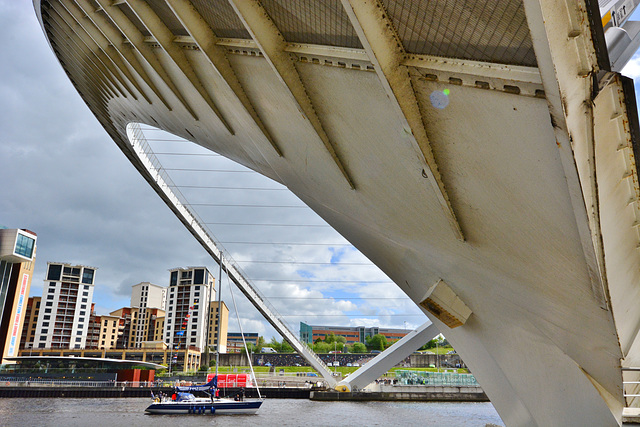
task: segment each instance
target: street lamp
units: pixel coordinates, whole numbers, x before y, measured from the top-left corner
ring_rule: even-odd
[[[438,337],[436,337],[436,357],[437,361],[436,365],[437,369],[437,372],[439,372],[439,354]]]

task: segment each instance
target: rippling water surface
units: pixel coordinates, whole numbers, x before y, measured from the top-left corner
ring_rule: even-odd
[[[267,399],[256,415],[145,415],[144,410],[150,403],[150,399],[142,398],[112,399],[99,399],[8,398],[0,400],[0,426],[101,426],[152,426],[156,427],[171,426],[249,426],[254,427],[277,426],[438,426],[483,427],[488,424],[504,425],[493,407],[490,403],[410,402],[317,402],[301,399]]]

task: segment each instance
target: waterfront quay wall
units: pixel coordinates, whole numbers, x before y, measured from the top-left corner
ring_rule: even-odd
[[[461,390],[465,387],[423,387],[419,390],[403,389],[400,387],[393,387],[397,390],[390,391],[370,392],[311,391],[310,396],[310,400],[321,401],[412,401],[410,402],[422,401],[426,402],[433,401],[472,402],[489,402],[488,398],[484,392],[473,390]]]

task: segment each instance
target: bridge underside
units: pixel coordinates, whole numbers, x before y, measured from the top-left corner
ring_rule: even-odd
[[[374,262],[419,305],[431,287],[442,279],[472,313],[464,324],[451,329],[433,309],[426,314],[463,357],[507,425],[616,425],[624,405],[621,366],[638,366],[637,335],[640,325],[638,278],[640,260],[637,250],[638,182],[634,158],[634,91],[617,74],[609,73],[596,6],[574,0],[451,1],[252,1],[34,0],[52,48],[83,99],[134,166],[160,192],[128,142],[126,128],[131,121],[159,127],[223,155],[285,185]]]

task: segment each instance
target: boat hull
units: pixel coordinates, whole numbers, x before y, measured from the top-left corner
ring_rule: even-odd
[[[193,414],[220,415],[247,414],[255,414],[261,406],[262,401],[214,401],[213,403],[209,402],[168,402],[152,403],[145,411],[150,414],[163,415]]]

